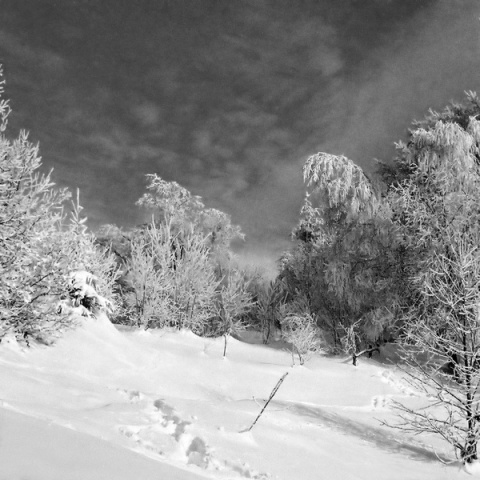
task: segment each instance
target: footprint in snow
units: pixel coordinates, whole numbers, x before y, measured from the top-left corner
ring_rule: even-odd
[[[210,456],[206,442],[200,437],[186,431],[192,423],[182,419],[172,406],[163,399],[156,399],[143,410],[142,418],[144,422],[140,425],[122,425],[118,427],[119,431],[128,438],[146,450],[162,455],[187,464],[192,464],[204,469],[208,468]],[[139,392],[132,392],[126,391],[125,394],[132,403],[136,403],[145,397]]]
[[[118,392],[131,403],[137,403],[143,400],[144,396],[140,391],[136,390],[132,390],[120,389],[118,387],[117,392]]]
[[[372,401],[371,403],[374,410],[387,408],[390,401],[386,396],[381,395],[372,397]]]
[[[181,419],[175,412],[174,408],[169,405],[162,399],[158,399],[153,402],[154,406],[162,416],[161,423],[166,427],[170,426],[173,427],[173,431],[172,435],[177,442],[179,441],[180,437],[184,434],[187,427],[192,423]]]
[[[390,385],[398,391],[405,395],[410,396],[418,396],[418,392],[416,392],[408,382],[403,377],[396,374],[389,370],[383,370],[380,374],[381,380]]]

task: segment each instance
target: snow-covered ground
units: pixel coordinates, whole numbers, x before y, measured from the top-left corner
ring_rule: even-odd
[[[451,480],[471,478],[458,463],[443,465],[435,456],[451,457],[450,448],[434,438],[411,438],[402,432],[382,426],[380,421],[395,419],[388,402],[393,398],[414,404],[422,400],[405,383],[394,366],[376,359],[360,359],[356,369],[346,357],[315,357],[303,366],[292,367],[290,353],[284,349],[230,339],[226,359],[222,359],[224,340],[199,338],[189,332],[164,332],[117,329],[104,318],[86,320],[77,330],[69,332],[52,347],[33,345],[28,349],[5,339],[0,345],[0,480],[149,480],[242,479],[320,480],[325,479]],[[246,432],[282,375],[287,375],[276,395],[252,430]]]

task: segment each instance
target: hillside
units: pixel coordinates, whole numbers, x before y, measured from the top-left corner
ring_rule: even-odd
[[[411,438],[399,431],[382,426],[379,421],[395,419],[388,403],[392,398],[415,404],[423,400],[401,380],[400,372],[383,357],[376,359],[361,359],[357,368],[352,366],[349,359],[340,357],[315,357],[303,366],[292,367],[290,353],[280,345],[262,346],[249,337],[249,343],[230,339],[226,360],[222,359],[223,341],[197,337],[189,332],[142,331],[116,328],[105,318],[86,320],[78,330],[69,332],[52,347],[33,345],[29,348],[20,347],[13,339],[5,339],[0,346],[0,480],[163,479],[175,480],[255,478],[259,479],[298,480],[331,479],[450,480],[471,478],[458,463],[443,465],[434,454],[451,459],[449,448],[434,438]],[[251,431],[245,432],[258,414],[276,383],[285,372],[289,372],[274,399]]]

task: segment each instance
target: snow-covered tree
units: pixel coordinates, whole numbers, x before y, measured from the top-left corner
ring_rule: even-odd
[[[203,333],[210,319],[214,316],[214,300],[219,283],[214,272],[214,268],[209,258],[209,251],[204,238],[195,233],[179,240],[179,234],[173,233],[168,225],[152,222],[149,226],[138,232],[131,241],[131,256],[127,263],[127,279],[130,289],[126,296],[126,301],[130,308],[132,322],[145,328],[154,327],[175,326],[179,328],[189,328],[198,333]],[[180,250],[171,248],[177,241],[182,248],[182,254],[177,254]]]
[[[145,230],[142,235],[137,235],[131,242],[129,258],[127,262],[128,277],[126,283],[129,288],[123,293],[126,310],[126,321],[145,328],[154,327],[163,327],[171,321],[174,325],[178,316],[173,299],[174,295],[174,285],[167,276],[169,275],[172,262],[172,252],[168,243],[161,238],[156,226],[154,225],[149,229]]]
[[[152,221],[130,232],[122,232],[113,226],[102,230],[102,244],[110,244],[124,268],[123,291],[123,321],[128,321],[129,315],[132,322],[143,327],[161,327],[168,325],[191,329],[200,334],[221,335],[225,332],[232,332],[245,302],[250,297],[245,283],[237,282],[238,272],[233,265],[230,244],[236,238],[244,238],[239,227],[232,225],[229,215],[212,208],[206,209],[200,197],[194,196],[186,189],[175,182],[167,182],[156,174],[148,176],[147,193],[142,196],[137,204],[148,209],[152,216]]]
[[[231,256],[230,251],[231,242],[236,239],[244,240],[244,236],[239,227],[231,223],[230,216],[216,208],[206,208],[200,197],[191,194],[187,189],[175,182],[169,182],[154,174],[148,174],[147,192],[137,201],[138,205],[148,210],[153,216],[154,221],[167,225],[173,233],[179,233],[183,236],[187,236],[193,231],[206,237],[211,254],[219,265],[229,261]]]
[[[223,279],[215,299],[215,316],[219,319],[218,332],[224,336],[224,358],[226,355],[228,336],[238,334],[247,327],[246,314],[253,305],[253,301],[244,277],[238,269],[230,268],[227,275]]]
[[[194,222],[200,211],[204,209],[204,205],[200,197],[192,195],[188,190],[180,185],[176,182],[168,182],[156,174],[148,174],[147,192],[137,201],[137,205],[141,206],[151,211],[157,223],[161,221],[171,228],[174,225],[180,228],[187,228]]]
[[[310,310],[318,317],[320,326],[331,336],[334,346],[340,348],[340,338],[348,327],[353,324],[358,325],[360,338],[372,341],[368,336],[381,337],[392,316],[377,315],[384,310],[384,305],[396,305],[395,283],[393,277],[396,263],[395,236],[390,219],[390,212],[374,185],[358,166],[346,157],[320,153],[310,157],[304,165],[304,178],[308,189],[301,213],[300,223],[293,233],[297,243],[291,252],[286,253],[281,260],[281,276],[287,284],[291,300],[300,294],[308,300]],[[384,324],[375,331],[369,325],[371,318],[384,318]]]
[[[109,269],[107,256],[94,250],[93,241],[83,226],[75,225],[76,221],[84,223],[78,218],[66,223],[64,207],[71,194],[65,189],[56,189],[49,174],[40,174],[41,160],[38,146],[29,142],[27,133],[22,131],[16,139],[10,141],[5,132],[10,109],[7,101],[1,99],[0,104],[1,132],[0,137],[0,337],[9,332],[25,337],[45,338],[61,327],[69,324],[69,320],[56,317],[55,310],[57,301],[61,295],[66,293],[68,286],[68,274],[77,268],[76,263],[81,262],[89,265],[100,280],[101,288],[105,294],[109,295],[110,280],[104,275]],[[0,83],[0,99],[3,92],[3,83]]]
[[[0,139],[0,323],[0,336],[11,330],[22,335],[32,334],[45,312],[40,303],[45,297],[55,293],[55,287],[58,283],[58,273],[62,258],[52,246],[51,238],[56,236],[62,217],[62,207],[69,194],[66,190],[54,190],[50,175],[43,175],[39,173],[41,162],[38,152],[38,146],[29,142],[27,133],[22,131],[16,140],[10,140],[5,133],[10,108],[8,102],[2,99],[0,103],[1,130]],[[3,79],[0,90],[0,98],[3,93]]]
[[[451,108],[439,114],[432,112],[427,120],[411,132],[408,144],[398,144],[400,154],[397,160],[408,174],[402,181],[392,185],[389,198],[405,251],[404,274],[409,286],[402,328],[406,357],[412,369],[408,371],[413,384],[427,392],[431,400],[422,410],[412,410],[398,405],[405,421],[403,428],[417,432],[434,432],[445,438],[454,448],[463,461],[469,463],[477,459],[477,448],[480,432],[479,390],[480,386],[479,354],[480,350],[480,155],[480,123],[474,116],[456,115]],[[449,377],[439,369],[439,364],[449,362],[454,375]],[[428,352],[427,362],[419,361],[418,350]],[[477,105],[477,115],[480,111],[475,95],[469,99]]]

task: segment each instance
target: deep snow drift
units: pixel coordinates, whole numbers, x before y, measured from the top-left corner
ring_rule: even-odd
[[[199,338],[189,332],[164,332],[117,329],[105,318],[84,320],[81,327],[68,333],[52,347],[33,345],[28,349],[5,339],[0,345],[0,480],[88,480],[166,479],[173,480],[256,478],[261,479],[304,480],[334,479],[449,480],[471,478],[458,462],[447,466],[437,460],[434,451],[445,459],[452,456],[449,447],[434,437],[412,438],[399,431],[382,426],[380,420],[394,420],[389,404],[390,399],[400,399],[413,405],[422,399],[409,389],[394,366],[377,360],[360,359],[356,369],[347,358],[314,357],[304,366],[291,366],[291,354],[285,349],[230,340],[226,359],[222,359],[223,340]],[[244,433],[258,414],[276,383],[285,372],[290,372],[253,430]]]

